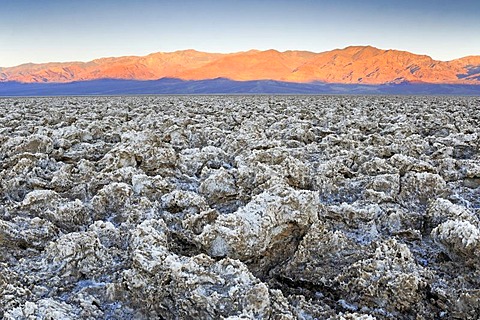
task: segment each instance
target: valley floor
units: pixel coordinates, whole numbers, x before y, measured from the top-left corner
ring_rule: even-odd
[[[0,99],[0,316],[7,319],[373,319],[479,319],[480,308],[480,98],[434,97],[286,96],[139,96],[135,97],[73,97]]]

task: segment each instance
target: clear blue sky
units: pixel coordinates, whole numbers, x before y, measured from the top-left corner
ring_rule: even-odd
[[[190,48],[210,52],[234,52],[252,49],[305,50],[320,52],[352,45],[371,45],[385,49],[399,49],[421,54],[427,54],[438,60],[449,60],[468,55],[480,55],[480,0],[471,1],[419,0],[349,0],[345,1],[315,0],[284,1],[280,0],[235,1],[167,0],[128,1],[122,0],[27,0],[0,0],[0,66],[6,67],[29,62],[68,61],[86,61],[105,56],[140,55],[161,51],[172,51]]]

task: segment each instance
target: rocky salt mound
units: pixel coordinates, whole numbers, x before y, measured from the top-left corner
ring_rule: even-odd
[[[9,319],[478,319],[480,312],[480,98],[365,97],[202,97],[25,98],[0,100],[0,246],[0,316]]]

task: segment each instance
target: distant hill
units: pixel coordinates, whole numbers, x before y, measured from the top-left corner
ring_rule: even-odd
[[[31,83],[9,82],[0,83],[0,96],[47,96],[70,95],[121,95],[144,94],[393,94],[402,95],[406,94],[435,95],[443,94],[452,95],[480,95],[480,85],[450,84],[434,84],[408,83],[375,85],[361,84],[334,84],[318,82],[304,83],[298,83],[269,80],[238,81],[222,78],[203,80],[186,80],[167,78],[143,81],[136,80],[104,79],[64,83]]]
[[[223,78],[238,81],[270,80],[294,83],[311,83],[316,82],[342,84],[364,84],[381,85],[407,83],[416,84],[480,85],[480,56],[472,56],[450,61],[438,61],[426,56],[395,50],[383,50],[369,46],[352,46],[347,48],[318,53],[303,51],[289,51],[281,52],[274,50],[259,51],[255,50],[229,54],[208,53],[191,50],[179,51],[168,53],[155,53],[142,57],[132,56],[113,58],[104,58],[86,62],[51,63],[39,64],[24,64],[16,67],[0,68],[0,82],[40,83],[65,83],[79,81],[106,79],[141,80],[155,80],[163,78],[174,78],[182,80],[205,80]],[[257,85],[266,85],[262,82],[256,82]],[[240,88],[248,84],[242,82]],[[78,84],[74,86],[89,86]]]

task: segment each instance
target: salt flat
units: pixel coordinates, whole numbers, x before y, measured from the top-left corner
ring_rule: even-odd
[[[480,98],[447,97],[317,96],[136,96],[130,97],[73,97],[0,99],[0,315],[7,319],[39,318],[142,319],[158,318],[173,319],[415,319],[476,319],[480,313]]]

